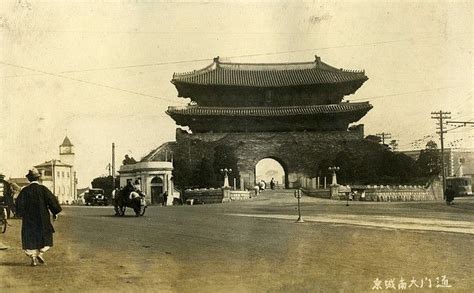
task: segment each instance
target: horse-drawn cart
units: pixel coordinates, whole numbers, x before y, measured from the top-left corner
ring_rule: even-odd
[[[145,199],[145,195],[138,191],[127,192],[125,189],[122,189],[117,191],[115,195],[114,206],[115,211],[116,215],[120,216],[124,216],[126,211],[126,207],[133,209],[136,216],[144,216],[147,206]]]

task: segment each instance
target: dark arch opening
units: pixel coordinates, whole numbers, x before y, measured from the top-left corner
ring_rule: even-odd
[[[151,184],[163,184],[163,179],[160,177],[156,176],[151,180]]]

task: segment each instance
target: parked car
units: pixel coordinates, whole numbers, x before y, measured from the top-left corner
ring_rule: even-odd
[[[103,189],[97,188],[90,188],[84,195],[85,204],[88,205],[108,205],[109,201],[107,197],[105,196],[104,191]]]

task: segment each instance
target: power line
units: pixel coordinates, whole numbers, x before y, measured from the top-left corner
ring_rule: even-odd
[[[464,99],[454,107],[454,110],[458,110],[462,108],[466,107],[466,102],[470,99],[472,98],[472,91],[470,91],[469,93],[468,91],[466,98]],[[453,110],[452,108],[451,110]]]
[[[380,138],[382,142],[383,145],[385,145],[385,139],[391,139],[391,134],[389,133],[381,132],[383,133],[379,133],[375,135]]]
[[[447,124],[461,124],[461,126],[460,127],[468,125],[474,125],[474,122],[470,121],[446,121]]]
[[[99,68],[93,68],[78,70],[72,70],[62,71],[58,74],[72,73],[91,72],[95,71],[112,70],[123,69],[134,68],[147,67],[164,65],[175,64],[189,63],[193,62],[212,61],[209,57],[204,59],[197,59],[177,61],[170,61],[151,63],[134,65],[120,66],[103,67]],[[10,75],[0,76],[0,78],[13,78],[30,76],[42,75],[46,73],[41,72],[36,74],[16,75]],[[5,63],[3,64],[10,65]]]
[[[45,71],[14,64],[2,61],[0,61],[0,64],[8,65],[11,66],[24,69],[35,72],[56,77],[70,80],[78,82],[96,86],[110,89],[127,93],[146,97],[163,100],[170,101],[174,103],[178,102],[181,102],[173,99],[173,100],[166,98],[142,93],[124,89],[119,88],[99,83],[71,77],[59,74],[57,74]]]
[[[402,42],[412,42],[415,40],[412,38],[408,39],[402,39],[396,40],[382,41],[367,43],[345,45],[331,46],[312,48],[296,50],[282,51],[238,55],[228,56],[224,56],[224,58],[236,58],[253,57],[275,55],[279,55],[283,54],[305,52],[309,51],[322,50],[342,48],[353,47],[368,46],[386,44]],[[187,63],[208,61],[212,61],[212,58],[202,58],[198,59],[194,59],[175,61],[167,61],[134,65],[118,66],[85,69],[79,70],[71,70],[59,72],[62,73],[75,73],[97,71],[122,69],[142,67],[158,66],[162,65],[177,64]],[[0,76],[0,78],[18,77],[27,76],[32,76],[30,75],[11,75],[9,76]],[[429,38],[416,39],[418,40],[429,39],[435,39],[440,37],[433,37]]]
[[[370,98],[364,98],[350,99],[350,101],[366,101],[371,100],[388,97],[395,96],[411,94],[424,92],[441,90],[446,89],[454,88],[467,87],[464,85],[462,86],[452,86],[435,88],[422,90],[416,91],[404,92],[392,94],[383,95],[368,97]]]

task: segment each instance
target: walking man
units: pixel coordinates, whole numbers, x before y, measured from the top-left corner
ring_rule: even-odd
[[[54,229],[50,220],[50,211],[53,216],[53,220],[57,220],[57,215],[62,210],[57,199],[48,188],[39,183],[40,174],[36,168],[31,168],[26,177],[31,183],[22,189],[16,201],[16,211],[18,216],[22,218],[22,228],[21,233],[22,247],[25,252],[31,259],[31,265],[35,267],[38,263],[45,264],[43,254],[53,246],[53,237]]]
[[[445,191],[444,195],[446,199],[446,204],[448,205],[452,205],[453,203],[454,198],[456,194],[456,192],[452,186],[453,185],[448,185]]]

